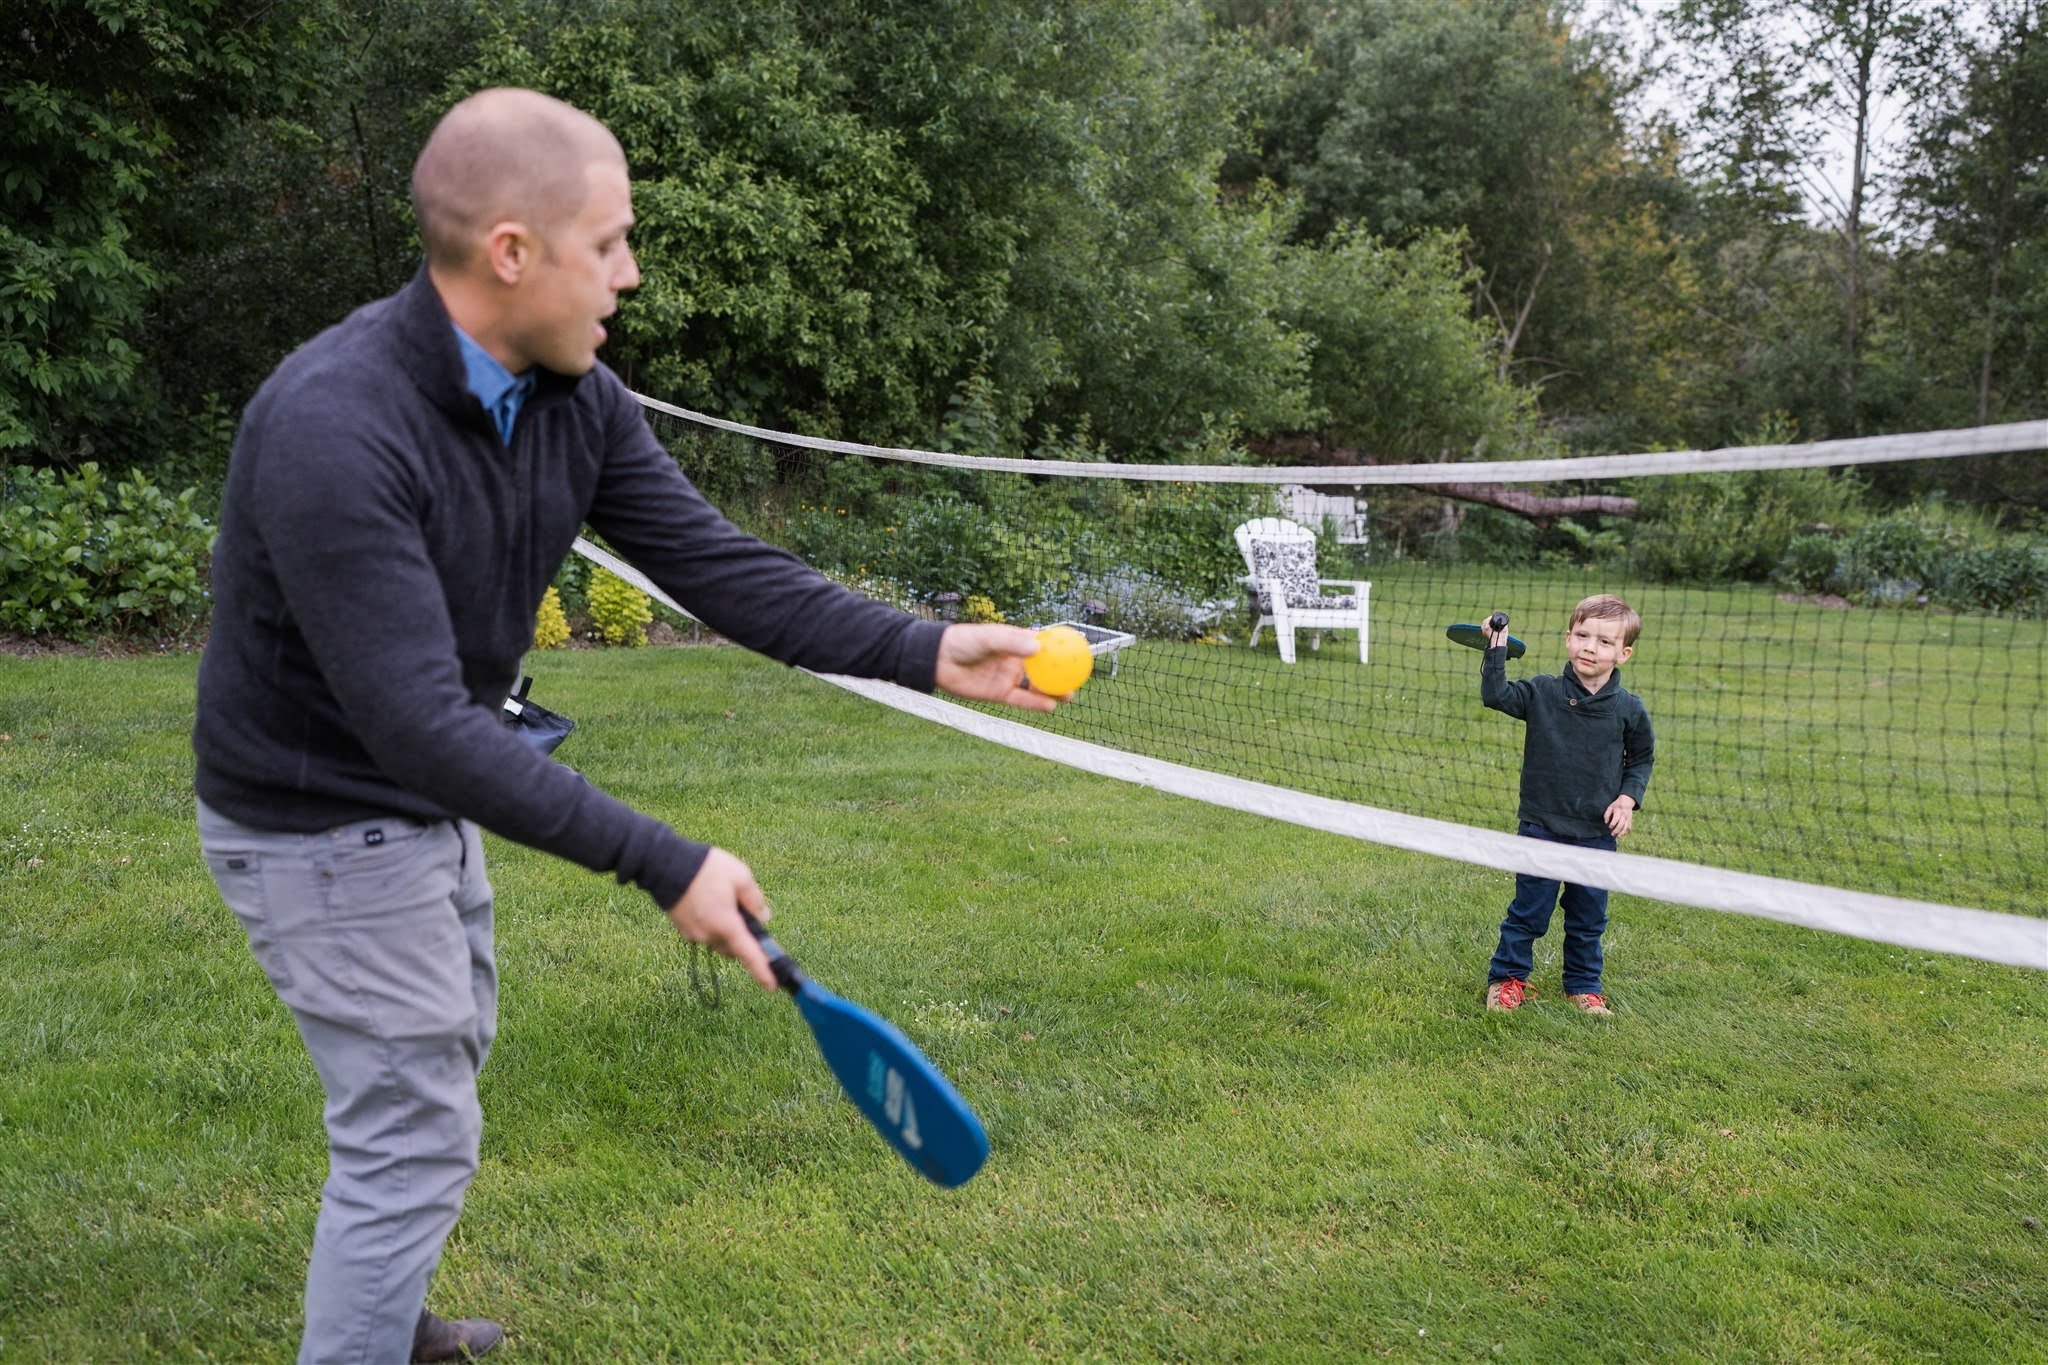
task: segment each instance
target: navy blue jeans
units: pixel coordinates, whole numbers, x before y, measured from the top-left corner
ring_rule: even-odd
[[[1555,907],[1561,902],[1565,916],[1562,981],[1565,994],[1600,993],[1603,961],[1601,939],[1607,922],[1607,890],[1517,873],[1516,893],[1501,927],[1499,943],[1489,967],[1488,983],[1514,978],[1526,980],[1532,968],[1533,941],[1546,933]],[[1579,847],[1615,850],[1618,842],[1611,834],[1586,839],[1558,835],[1537,824],[1525,822],[1519,826],[1519,835]]]

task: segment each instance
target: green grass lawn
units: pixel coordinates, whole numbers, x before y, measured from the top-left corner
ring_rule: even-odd
[[[1483,1015],[1478,992],[1511,880],[1504,874],[1309,833],[1064,770],[912,721],[730,648],[551,656],[537,694],[582,723],[562,755],[612,791],[748,858],[780,909],[779,936],[824,983],[895,1018],[979,1107],[995,1149],[982,1175],[953,1193],[919,1182],[838,1098],[793,1009],[723,969],[724,1004],[708,1009],[689,989],[687,950],[640,892],[495,842],[504,1027],[487,1073],[484,1165],[435,1287],[436,1305],[507,1322],[503,1359],[1322,1359],[2026,1360],[2048,1358],[2048,984],[2041,976],[1618,896],[1608,945],[1615,1021],[1583,1019],[1558,1001],[1555,935],[1540,946],[1537,1003],[1508,1018]],[[195,856],[186,747],[194,658],[0,660],[0,1359],[289,1359],[324,1154],[313,1070]]]

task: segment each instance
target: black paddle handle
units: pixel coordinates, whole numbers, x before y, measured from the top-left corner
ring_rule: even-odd
[[[737,907],[745,925],[764,949],[773,975],[781,988],[794,994],[805,980],[805,975],[792,958],[753,915],[743,907]]]
[[[1495,612],[1489,617],[1488,626],[1495,631],[1504,631],[1509,623],[1509,618],[1506,612]]]

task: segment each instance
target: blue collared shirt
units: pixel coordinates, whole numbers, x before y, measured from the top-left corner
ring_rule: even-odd
[[[467,386],[491,416],[505,443],[509,446],[518,413],[536,383],[531,369],[516,377],[458,325],[452,324],[465,364]]]

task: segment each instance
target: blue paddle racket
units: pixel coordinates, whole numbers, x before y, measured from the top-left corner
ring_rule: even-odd
[[[788,954],[751,914],[742,909],[742,917],[765,951],[777,983],[793,997],[826,1062],[853,1104],[916,1171],[941,1187],[956,1187],[971,1178],[986,1160],[990,1145],[980,1121],[958,1092],[899,1029],[871,1011],[831,993],[807,977]]]

